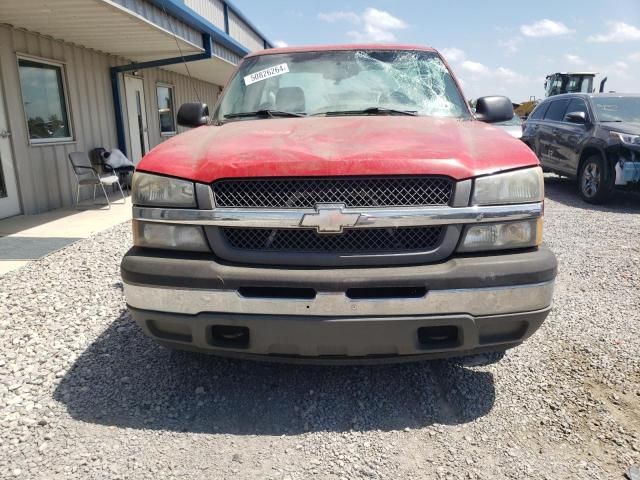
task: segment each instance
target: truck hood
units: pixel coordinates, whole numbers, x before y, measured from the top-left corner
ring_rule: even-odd
[[[146,155],[138,166],[139,170],[209,183],[222,178],[285,176],[403,175],[427,174],[448,176],[458,180],[509,169],[537,165],[538,160],[528,147],[499,129],[478,121],[421,117],[393,116],[350,116],[268,119],[230,122],[220,126],[201,127],[175,137],[159,145]]]

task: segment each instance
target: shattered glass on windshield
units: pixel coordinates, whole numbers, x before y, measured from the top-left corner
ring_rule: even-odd
[[[283,54],[256,56],[245,60],[226,91],[217,114],[219,120],[231,118],[272,118],[277,115],[294,113],[308,115],[341,114],[388,114],[409,112],[426,116],[468,118],[469,112],[463,97],[445,64],[434,51],[377,50],[357,51],[346,51],[294,52]],[[248,85],[243,80],[286,64],[288,70]],[[275,115],[262,115],[267,110]]]
[[[462,116],[461,106],[454,103],[455,96],[448,95],[447,89],[455,88],[449,72],[443,62],[438,57],[426,58],[420,58],[417,52],[398,52],[394,61],[390,63],[378,60],[369,53],[364,51],[358,51],[355,55],[356,62],[364,67],[363,69],[381,69],[386,73],[385,77],[391,81],[394,89],[387,103],[394,107],[403,107],[414,106],[419,114],[431,116]]]

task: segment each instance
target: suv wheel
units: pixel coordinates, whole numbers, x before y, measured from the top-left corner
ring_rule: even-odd
[[[597,204],[606,202],[611,196],[613,189],[613,177],[609,171],[602,157],[598,155],[593,155],[586,159],[582,164],[578,179],[578,186],[581,197],[588,203]]]

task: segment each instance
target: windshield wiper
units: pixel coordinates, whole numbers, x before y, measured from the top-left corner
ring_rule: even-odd
[[[344,115],[357,115],[361,114],[372,115],[398,115],[417,116],[417,111],[402,110],[380,107],[372,107],[359,110],[352,110],[334,111],[322,112],[314,115],[325,115],[329,116]]]
[[[226,118],[236,118],[259,117],[267,118],[276,117],[304,117],[307,115],[303,113],[290,112],[275,110],[267,109],[263,109],[252,112],[246,112],[232,113],[223,116]]]
[[[623,123],[623,120],[601,120],[601,123]]]

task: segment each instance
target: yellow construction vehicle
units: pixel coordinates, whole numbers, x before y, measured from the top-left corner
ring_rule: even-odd
[[[598,73],[596,72],[558,72],[546,76],[545,85],[545,96],[547,97],[567,93],[579,93],[577,92],[590,93],[595,92],[593,85],[595,77]],[[527,117],[538,103],[533,96],[528,102],[523,103],[516,110],[516,114],[523,118]],[[600,82],[599,92],[603,92],[607,77]]]

